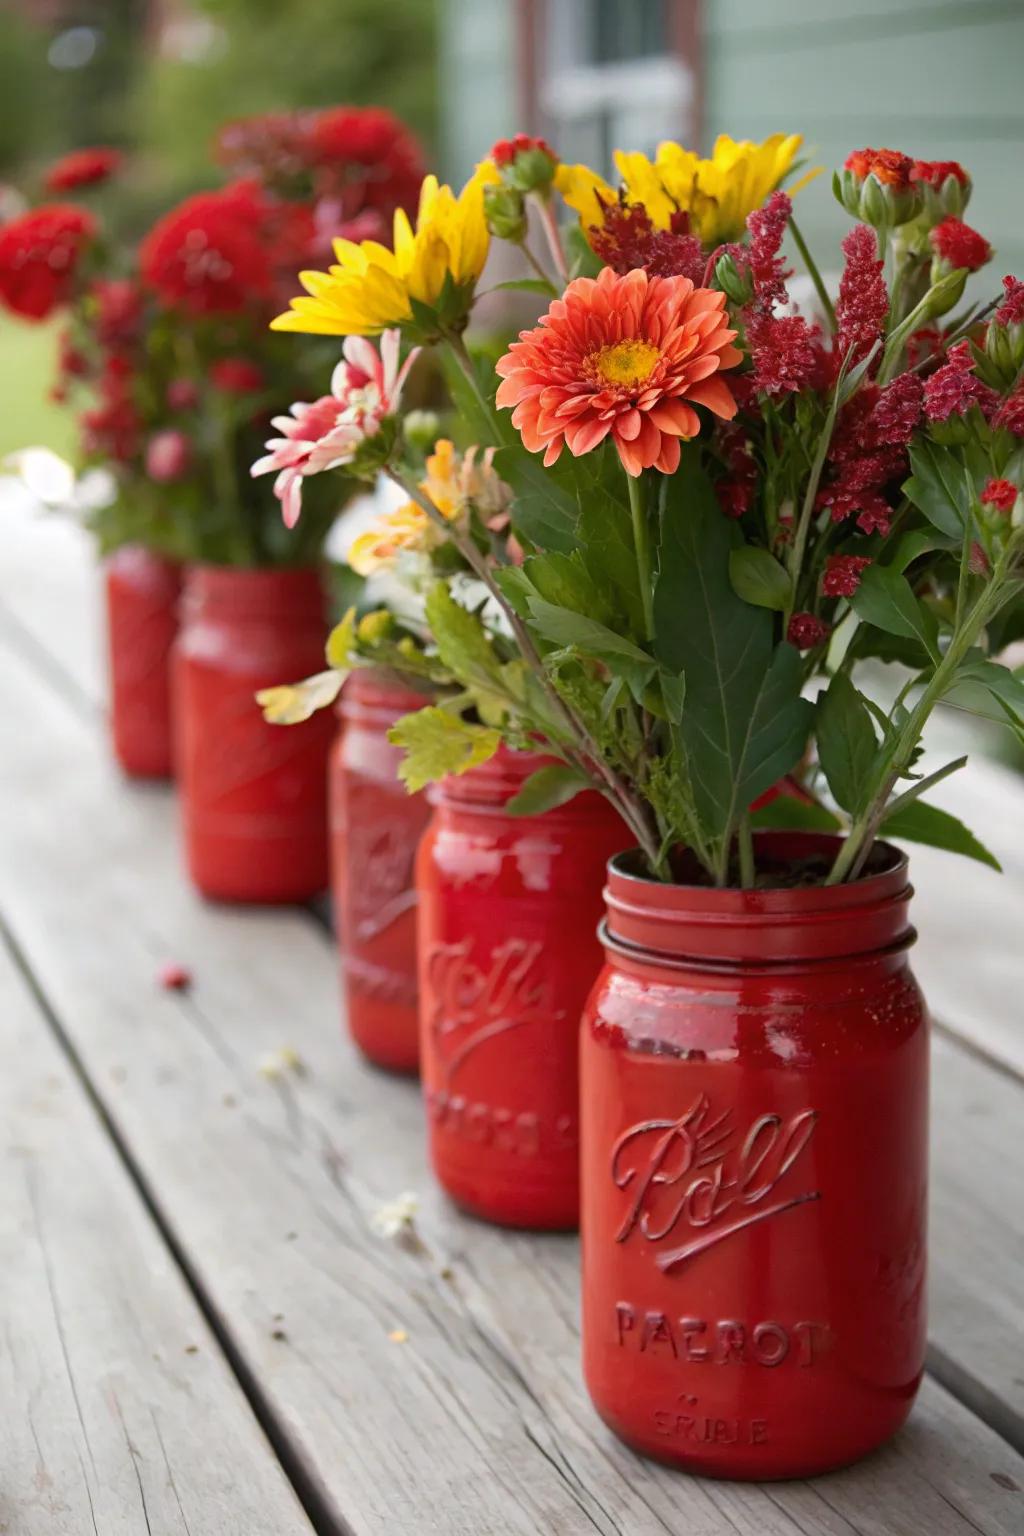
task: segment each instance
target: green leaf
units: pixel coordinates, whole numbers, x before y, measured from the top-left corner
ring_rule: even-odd
[[[755,829],[801,830],[831,832],[839,830],[842,824],[836,816],[824,806],[816,802],[810,802],[785,794],[780,794],[766,804],[753,811],[751,819]]]
[[[884,562],[888,568],[901,573],[923,554],[944,547],[945,541],[940,540],[930,531],[918,529],[902,534]]]
[[[714,491],[695,451],[687,450],[679,471],[667,483],[663,512],[659,574],[654,593],[655,653],[665,671],[684,676],[686,693],[680,726],[699,816],[710,837],[725,838],[749,804],[795,766],[804,751],[814,708],[800,697],[803,669],[798,652],[786,643],[775,645],[772,614],[739,598],[729,578],[730,555],[741,537],[734,524],[722,517]]]
[[[529,617],[529,598],[536,594],[532,583],[521,566],[507,565],[494,570],[494,578],[506,600],[520,617]]]
[[[514,489],[515,498],[511,511],[513,527],[531,544],[545,550],[569,553],[576,547],[575,527],[578,514],[578,505],[570,455],[564,454],[557,464],[545,469],[539,456],[529,453],[520,443],[500,448],[494,458],[494,466],[501,477]]]
[[[876,760],[878,744],[870,711],[845,672],[834,676],[817,706],[816,731],[819,759],[830,789],[837,803],[851,814],[856,814],[864,805],[872,784],[872,770]]]
[[[496,729],[468,722],[436,706],[430,706],[400,718],[388,732],[388,741],[404,750],[405,755],[399,767],[399,776],[412,794],[450,774],[461,774],[492,757],[501,743],[501,733]]]
[[[791,598],[792,584],[789,576],[781,565],[767,550],[752,546],[743,546],[731,550],[729,560],[729,572],[733,589],[745,602],[768,609],[782,612],[786,610]]]
[[[959,541],[963,536],[968,505],[961,463],[958,457],[949,450],[926,439],[920,439],[911,446],[909,453],[912,474],[903,486],[904,493],[936,528]]]
[[[614,624],[616,617],[614,607],[607,594],[598,587],[579,550],[575,550],[570,554],[552,552],[529,556],[524,560],[523,570],[539,598],[547,602],[594,619],[603,624]]]
[[[615,627],[621,627],[638,636],[643,634],[643,612],[629,507],[598,481],[587,487],[580,497],[580,508],[576,531],[579,553],[598,588],[605,592],[621,616]]]
[[[488,293],[504,291],[521,291],[541,294],[550,299],[555,296],[552,292],[552,285],[546,281],[539,278],[524,278],[503,281],[488,289]]]
[[[964,855],[1000,871],[1002,866],[995,857],[957,817],[917,799],[882,820],[879,833],[885,837],[925,844]]]
[[[587,779],[574,769],[562,764],[551,764],[537,770],[527,778],[517,793],[507,802],[505,809],[508,813],[521,816],[538,815],[569,802],[579,792],[589,787]]]
[[[937,642],[938,628],[934,614],[915,595],[907,579],[900,572],[876,564],[868,567],[863,573],[858,588],[849,601],[860,619],[888,633],[918,641],[936,662],[940,659]]]
[[[425,602],[426,618],[442,661],[460,682],[472,684],[496,683],[500,677],[500,658],[495,654],[490,637],[479,618],[454,600],[446,583],[439,580],[431,587]]]
[[[530,597],[529,602],[531,617],[539,633],[557,645],[576,648],[613,665],[620,661],[635,663],[645,668],[653,675],[655,664],[651,656],[632,641],[589,617],[537,597]]]

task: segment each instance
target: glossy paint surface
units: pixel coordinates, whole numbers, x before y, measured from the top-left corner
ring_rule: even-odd
[[[171,651],[178,627],[178,604],[181,585],[180,567],[140,546],[126,545],[112,553],[104,562],[109,690],[109,723],[114,754],[128,776],[144,778],[169,778],[173,772],[170,666]]]
[[[894,854],[890,869],[851,888],[754,893],[682,891],[610,875],[607,962],[585,1010],[581,1048],[584,1369],[591,1396],[608,1424],[636,1449],[696,1473],[748,1479],[806,1476],[855,1460],[888,1438],[905,1420],[918,1388],[924,1361],[927,1158],[927,1012],[908,965],[906,860]],[[622,943],[616,924],[662,933],[659,950]],[[717,961],[688,954],[701,933]]]
[[[332,750],[329,784],[331,839],[331,876],[348,1026],[358,1046],[372,1062],[392,1070],[415,1073],[419,1062],[417,1004],[415,856],[421,834],[432,812],[425,794],[409,795],[397,774],[401,751],[387,740],[387,731],[401,715],[424,706],[425,696],[400,687],[381,674],[355,672],[345,685],[340,711],[341,727]]]
[[[320,711],[301,725],[267,725],[254,699],[257,690],[323,671],[326,626],[324,593],[316,570],[256,570],[198,567],[188,570],[174,665],[177,748],[186,857],[190,876],[202,893],[218,899],[256,903],[293,902],[311,898],[328,884],[327,759],[335,727],[330,711]]]
[[[495,760],[441,786],[434,819],[420,846],[417,868],[419,907],[421,1062],[433,1165],[443,1188],[465,1208],[495,1223],[534,1228],[573,1228],[579,1220],[577,1021],[600,964],[601,952],[596,936],[605,863],[629,838],[619,818],[599,795],[589,793],[538,817],[514,817],[504,810],[505,803],[543,759],[503,751]]]

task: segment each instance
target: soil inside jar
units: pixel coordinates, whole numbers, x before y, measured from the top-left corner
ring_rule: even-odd
[[[832,866],[832,858],[821,854],[814,854],[799,858],[779,858],[761,848],[756,851],[756,872],[752,890],[793,890],[823,886]],[[673,851],[670,860],[674,884],[715,890],[714,880],[690,850],[681,848]],[[876,843],[859,874],[858,880],[876,876],[891,866],[893,851]],[[640,850],[635,850],[623,858],[622,864],[628,873],[643,878],[649,878]],[[739,880],[734,878],[728,888],[739,889]]]

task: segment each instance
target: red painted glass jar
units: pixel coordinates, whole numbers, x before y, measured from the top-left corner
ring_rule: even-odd
[[[342,726],[332,751],[329,785],[331,836],[331,878],[349,1031],[370,1061],[393,1070],[415,1073],[419,1060],[417,1005],[415,856],[420,837],[431,815],[426,796],[409,794],[397,775],[402,752],[387,740],[387,732],[400,716],[423,707],[426,697],[401,686],[382,672],[357,671],[345,682],[340,709]]]
[[[851,885],[744,891],[661,885],[635,876],[630,854],[611,863],[606,894],[605,965],[585,1010],[581,1043],[583,1302],[584,1369],[591,1396],[607,1424],[636,1449],[700,1474],[746,1479],[804,1477],[853,1461],[890,1437],[906,1418],[918,1389],[924,1362],[928,1056],[928,1013],[908,965],[910,889],[905,856],[880,844],[865,876]],[[835,840],[816,834],[768,833],[758,837],[759,863],[811,860],[828,869]]]
[[[325,596],[318,572],[312,569],[251,569],[199,566],[187,570],[174,672],[177,749],[187,863],[193,881],[205,896],[254,904],[306,900],[328,884],[327,761],[335,724],[327,710],[298,725],[280,726],[265,723],[254,697],[257,690],[323,671],[327,629]]]
[[[517,817],[504,810],[509,799],[545,758],[502,750],[493,760],[438,786],[434,818],[421,843],[418,858],[421,1060],[433,1165],[442,1187],[463,1207],[501,1225],[555,1229],[576,1227],[579,1211],[577,1054],[579,1015],[601,961],[597,932],[605,863],[630,837],[616,813],[600,795],[590,792],[539,816]]]
[[[170,656],[177,629],[181,577],[179,565],[139,545],[126,545],[114,551],[103,563],[107,621],[110,729],[114,753],[127,775],[143,778],[168,778],[173,773],[173,743],[171,709]]]

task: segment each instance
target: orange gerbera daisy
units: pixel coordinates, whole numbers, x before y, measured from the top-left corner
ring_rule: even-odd
[[[648,466],[672,474],[680,462],[680,440],[695,437],[701,426],[693,404],[703,405],[725,420],[734,416],[738,407],[719,371],[741,362],[742,354],[731,344],[737,332],[729,328],[724,293],[696,287],[689,278],[650,276],[639,268],[622,276],[605,267],[596,279],[577,278],[551,306],[537,328],[523,333],[496,365],[503,380],[495,396],[498,406],[514,408],[512,420],[529,451],[545,450],[544,465],[554,464],[566,444],[575,457],[589,452],[610,435],[627,474],[637,476]]]

